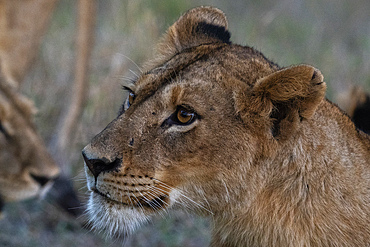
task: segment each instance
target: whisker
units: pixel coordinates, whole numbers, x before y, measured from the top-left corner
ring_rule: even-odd
[[[169,206],[169,204],[157,196],[160,194],[155,192],[161,192],[157,189],[159,188],[153,187],[149,189],[151,190],[148,192],[147,193],[151,195],[155,198],[159,200],[164,204],[168,206]],[[155,191],[156,190],[158,191]],[[152,193],[153,192],[155,193]]]
[[[166,208],[169,207],[170,206],[167,202],[158,197],[155,197],[156,195],[160,193],[160,191],[159,190],[155,191],[157,188],[151,188],[150,191],[152,191],[156,194],[154,194],[151,192],[146,192],[149,194],[153,196],[158,200],[159,200],[164,204],[167,206],[168,207],[162,207],[163,206],[159,205],[159,208],[166,212],[168,215],[169,211],[168,213],[168,208]],[[164,218],[165,217],[164,215],[161,211],[157,212]]]
[[[190,205],[196,205],[197,207],[201,207],[195,203],[190,204],[189,203],[189,201],[183,201],[182,199],[182,204],[187,210],[191,211],[194,207],[195,206],[191,207]],[[174,188],[171,190],[173,190],[179,193],[179,195],[186,199],[186,198],[180,190]],[[155,188],[156,190],[163,193],[163,192],[166,193],[169,191],[166,191],[160,188],[156,187]],[[180,198],[181,200],[181,197]],[[191,200],[190,202],[191,203]]]
[[[133,208],[134,205],[133,200],[132,202],[131,197],[129,191],[126,191],[126,194],[130,202],[130,204]]]
[[[207,205],[209,210],[212,211],[211,208],[211,207],[205,195],[205,193],[203,189],[198,187],[198,188],[195,189],[197,192],[204,200]],[[213,222],[215,222],[214,219],[214,214],[212,213],[211,212],[211,216],[213,220]]]
[[[86,184],[82,186],[77,190],[80,191],[85,190],[83,191],[87,190],[87,185]]]
[[[151,192],[146,192],[149,194],[155,197],[155,203],[158,204],[159,208],[160,209],[164,210],[167,214],[168,212],[168,208],[166,208],[169,207],[170,206],[167,202],[163,200],[159,197],[155,196],[160,193],[156,193],[152,188],[151,191],[152,191],[156,194],[154,194]],[[156,200],[158,200],[162,203],[167,206],[167,207],[165,207],[164,207],[157,202]],[[163,215],[162,215],[163,217],[165,216]]]
[[[214,215],[214,213],[212,211],[201,204],[197,202],[196,202],[187,196],[185,194],[183,191],[177,188],[170,186],[163,182],[159,180],[154,178],[155,180],[165,187],[166,187],[171,190],[173,190],[179,193],[179,195],[188,200],[192,203],[200,208],[204,209],[212,215]],[[156,188],[160,190],[162,189],[158,188]]]
[[[135,82],[137,78],[136,77],[134,78],[126,76],[119,76],[119,79],[122,79],[131,83],[134,84],[134,82]]]
[[[141,205],[140,201],[134,193],[132,193],[132,195],[135,199],[136,202],[137,200],[137,205],[139,205],[139,207],[144,215],[145,213],[144,208],[142,204]]]
[[[226,201],[228,204],[230,196],[229,191],[225,182],[222,178],[221,180],[224,186],[226,193],[227,196]]]
[[[139,193],[144,200],[152,209],[163,217],[164,217],[164,216],[160,210],[161,208],[160,204],[158,204],[155,200],[154,202],[150,200],[148,200],[139,190]]]
[[[142,72],[143,74],[143,71],[139,65],[130,58],[127,56],[123,54],[119,54],[119,55],[124,57],[130,61],[137,67],[141,74]]]
[[[156,194],[152,194],[149,192],[146,193],[153,195],[153,200],[149,200],[140,190],[137,190],[138,192],[148,205],[154,210],[158,212],[164,217],[164,215],[162,215],[160,211],[157,211],[163,207],[155,200],[157,199],[161,200],[164,204],[165,202],[159,198],[158,197]],[[136,181],[134,182],[139,184],[139,181],[137,179],[133,179]]]
[[[135,72],[133,70],[129,69],[130,72],[135,75],[136,79],[137,78],[141,77]]]
[[[84,171],[79,172],[77,175],[76,175],[70,178],[72,181],[85,181],[86,179]]]

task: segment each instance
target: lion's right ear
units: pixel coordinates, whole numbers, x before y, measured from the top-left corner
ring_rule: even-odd
[[[326,85],[323,81],[323,77],[320,71],[309,65],[299,65],[283,69],[259,79],[249,92],[243,109],[248,108],[248,112],[255,115],[259,115],[269,123],[269,127],[276,138],[282,138],[294,132],[301,120],[311,118],[315,112],[318,106],[324,98],[326,90]]]
[[[188,11],[177,20],[167,31],[167,32],[158,46],[158,52],[162,55],[166,56],[167,58],[179,53],[185,49],[205,44],[216,43],[230,43],[230,34],[227,30],[228,23],[225,14],[219,9],[211,7],[198,7]]]

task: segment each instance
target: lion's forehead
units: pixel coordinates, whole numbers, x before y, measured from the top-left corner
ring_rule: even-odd
[[[187,51],[177,54],[164,63],[160,64],[144,73],[138,80],[135,85],[138,98],[135,100],[142,101],[153,95],[156,92],[167,85],[177,80],[180,76],[184,76],[186,74],[183,72],[189,73],[188,68],[195,63],[201,60],[205,60],[209,58],[211,53],[215,51],[221,47],[220,45],[207,45],[209,46],[196,47]],[[193,73],[196,71],[192,71]]]
[[[250,85],[260,78],[276,70],[279,66],[269,61],[259,52],[249,47],[243,47],[235,45],[219,45],[205,45],[187,50],[174,56],[164,63],[160,64],[144,73],[138,80],[135,86],[138,97],[137,101],[144,100],[151,96],[167,85],[172,83],[187,82],[189,86],[193,86],[188,83],[190,80],[208,82],[208,87],[218,81],[228,84],[233,84],[237,80]]]

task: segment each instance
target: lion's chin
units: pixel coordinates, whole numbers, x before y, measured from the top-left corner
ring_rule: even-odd
[[[95,192],[91,192],[86,211],[90,224],[93,230],[106,232],[109,237],[123,237],[127,236],[131,234],[138,228],[145,223],[150,219],[149,215],[145,214],[145,212],[139,208],[134,207],[130,207],[126,205],[115,202],[104,197]]]

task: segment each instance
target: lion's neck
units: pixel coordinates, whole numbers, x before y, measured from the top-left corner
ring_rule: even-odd
[[[362,203],[356,198],[360,193],[366,194],[366,184],[360,185],[353,185],[352,174],[357,173],[366,174],[366,157],[360,157],[361,152],[356,153],[356,147],[350,142],[350,138],[361,138],[357,135],[343,130],[343,124],[351,124],[345,115],[341,116],[334,112],[339,109],[334,109],[318,111],[318,115],[311,121],[307,121],[300,132],[291,143],[287,143],[276,151],[274,158],[260,160],[258,165],[253,165],[253,176],[245,176],[243,181],[238,181],[236,176],[225,184],[233,184],[234,191],[229,193],[229,202],[220,202],[228,205],[214,215],[215,223],[214,236],[211,246],[300,246],[312,244],[330,245],[331,240],[339,243],[351,234],[356,234],[352,229],[356,226],[363,224],[364,220],[359,217],[350,219],[342,212],[346,212],[346,204],[350,202],[356,204]],[[338,184],[347,184],[345,192]],[[326,102],[323,108],[335,107]],[[340,233],[333,233],[336,228],[342,228]],[[356,215],[367,213],[363,211]],[[293,238],[299,235],[299,239]],[[336,208],[337,212],[331,209]],[[330,116],[326,116],[328,111]]]

